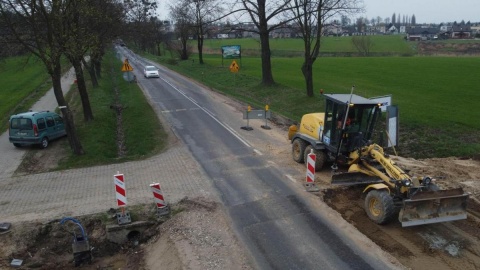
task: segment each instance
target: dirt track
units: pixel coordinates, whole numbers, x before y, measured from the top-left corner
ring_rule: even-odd
[[[473,160],[460,160],[453,158],[420,160],[397,158],[398,164],[407,169],[411,169],[410,174],[417,175],[429,175],[437,178],[437,184],[444,188],[462,187],[470,196],[467,207],[469,219],[465,220],[402,228],[400,222],[395,221],[387,225],[377,225],[368,219],[363,207],[364,201],[361,188],[349,187],[351,188],[332,187],[320,180],[319,184],[326,187],[319,196],[331,207],[340,213],[344,219],[351,223],[360,231],[385,250],[394,256],[404,265],[413,269],[480,269],[480,237],[478,233],[480,229],[480,207],[478,203],[480,187],[480,162]],[[329,175],[326,171],[317,175],[317,179],[328,179]]]

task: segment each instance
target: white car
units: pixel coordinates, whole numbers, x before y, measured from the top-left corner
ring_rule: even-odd
[[[159,74],[158,69],[154,66],[145,66],[144,69],[144,77],[148,78],[152,77],[156,77],[159,78]]]

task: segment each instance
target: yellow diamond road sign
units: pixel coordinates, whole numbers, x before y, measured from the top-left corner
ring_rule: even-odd
[[[231,72],[236,73],[239,71],[239,66],[235,60],[233,60],[229,68]]]
[[[129,65],[128,59],[125,59],[123,63],[121,71],[124,72],[133,71],[133,69],[130,64]]]

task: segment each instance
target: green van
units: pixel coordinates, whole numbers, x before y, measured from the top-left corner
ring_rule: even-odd
[[[40,112],[28,112],[12,115],[9,120],[9,140],[14,146],[19,147],[25,145],[40,145],[41,148],[45,148],[49,145],[49,141],[59,138],[66,135],[65,125],[61,116],[53,112],[47,111],[42,111]]]

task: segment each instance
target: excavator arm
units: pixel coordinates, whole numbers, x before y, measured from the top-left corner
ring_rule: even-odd
[[[365,189],[367,193],[372,190],[387,189],[393,200],[400,209],[399,215],[399,219],[403,227],[442,222],[465,219],[467,218],[466,209],[466,201],[468,197],[461,188],[445,190],[440,190],[432,181],[430,177],[418,178],[412,177],[398,166],[395,163],[384,151],[382,147],[376,144],[371,144],[362,147],[350,153],[349,158],[349,170],[345,173],[337,173],[332,176],[332,184],[341,185],[368,185]]]

